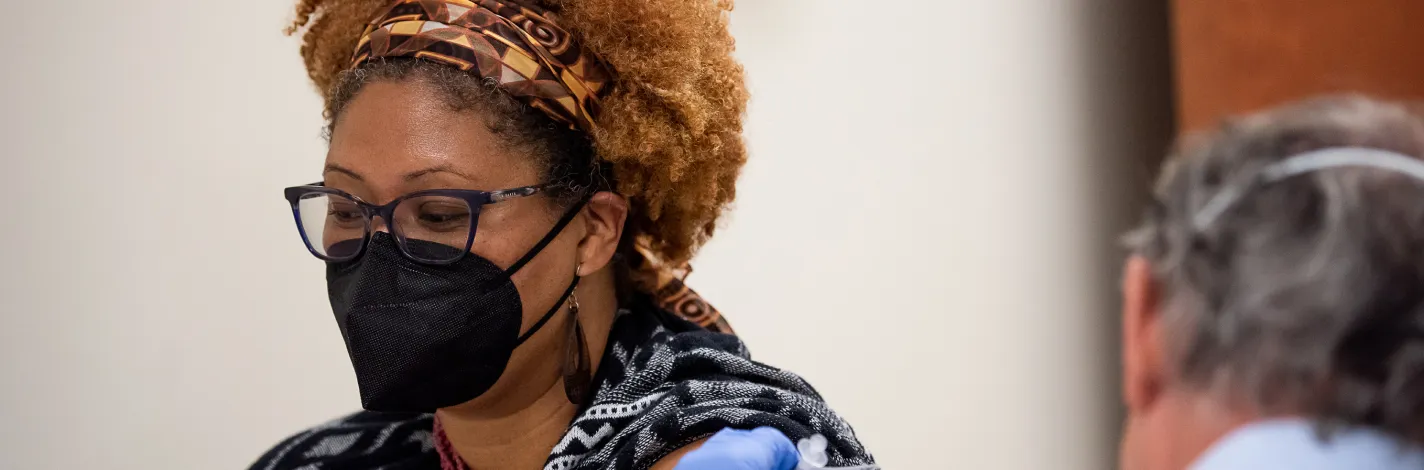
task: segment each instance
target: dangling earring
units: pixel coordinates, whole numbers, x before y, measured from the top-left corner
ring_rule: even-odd
[[[576,292],[570,294],[568,301],[569,309],[569,335],[566,345],[565,359],[563,365],[563,376],[566,394],[570,402],[577,405],[582,405],[590,390],[592,379],[590,360],[588,356],[586,339],[578,317],[579,307]],[[576,269],[576,277],[581,277],[582,263]]]

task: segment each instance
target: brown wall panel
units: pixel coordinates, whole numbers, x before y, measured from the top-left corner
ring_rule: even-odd
[[[1212,124],[1221,116],[1248,111],[1315,94],[1346,91],[1361,91],[1382,97],[1401,99],[1424,99],[1424,0],[1172,0],[1176,90],[1179,129],[1199,129]]]

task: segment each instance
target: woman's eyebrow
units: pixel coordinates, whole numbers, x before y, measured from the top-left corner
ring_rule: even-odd
[[[453,167],[446,164],[434,166],[409,172],[402,176],[403,180],[409,182],[432,174],[441,173],[448,173],[465,179],[471,181],[475,181],[475,179],[457,170]],[[330,163],[325,166],[324,173],[336,172],[348,176],[363,183],[366,179],[359,173],[351,169],[342,166],[338,164]]]
[[[343,174],[352,178],[358,181],[364,182],[364,177],[355,171],[336,164],[326,164],[323,173],[329,173],[334,172]]]
[[[404,175],[403,179],[408,182],[433,174],[440,173],[446,173],[454,175],[470,181],[475,181],[475,179],[457,170],[453,167],[447,164],[443,164],[427,168],[410,172]]]

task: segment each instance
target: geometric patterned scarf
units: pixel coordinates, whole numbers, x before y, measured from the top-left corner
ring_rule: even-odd
[[[547,457],[543,470],[629,470],[646,468],[669,453],[726,428],[749,429],[765,426],[776,428],[795,442],[819,434],[827,440],[828,465],[837,467],[873,464],[873,458],[859,441],[852,428],[829,407],[815,389],[797,375],[753,361],[743,343],[734,336],[711,333],[655,307],[646,295],[638,295],[618,314],[593,383],[593,394]],[[465,467],[431,414],[361,412],[297,434],[274,447],[250,468],[254,470],[346,470],[355,469],[422,470],[460,469]]]

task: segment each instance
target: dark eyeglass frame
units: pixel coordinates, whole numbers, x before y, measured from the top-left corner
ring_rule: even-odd
[[[400,252],[409,259],[425,264],[444,265],[455,263],[468,253],[475,237],[479,216],[483,206],[517,198],[532,196],[546,190],[549,184],[541,184],[494,191],[487,191],[460,189],[437,189],[417,191],[403,195],[383,205],[372,204],[341,190],[324,186],[324,181],[310,184],[285,188],[284,194],[291,206],[296,225],[307,249],[318,258],[330,262],[342,262],[356,259],[363,255],[373,234],[372,221],[378,216],[385,221],[390,233],[397,239]],[[470,221],[466,242],[459,255],[452,259],[444,260],[425,259],[412,253],[406,247],[407,240],[393,221],[396,207],[405,200],[429,196],[449,197],[465,201],[470,211]],[[350,256],[334,257],[322,254],[314,246],[305,229],[301,216],[300,201],[312,194],[328,194],[343,197],[355,202],[363,214],[364,230],[360,248]]]

